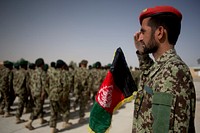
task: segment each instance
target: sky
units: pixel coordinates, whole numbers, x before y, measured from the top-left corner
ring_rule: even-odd
[[[83,59],[87,59],[90,65],[98,61],[105,65],[112,62],[115,50],[119,47],[121,47],[124,53],[127,62],[129,66],[138,67],[138,60],[135,52],[136,50],[134,45],[133,36],[136,32],[140,30],[140,26],[138,18],[143,9],[160,5],[168,5],[173,6],[182,12],[183,16],[181,33],[175,48],[178,54],[188,66],[195,67],[200,65],[197,61],[200,57],[200,38],[199,33],[200,29],[199,22],[200,22],[199,11],[200,2],[197,0],[121,0],[0,0],[0,61],[9,60],[14,62],[22,58],[34,63],[37,58],[43,58],[47,64],[48,63],[61,59],[68,63],[71,61],[78,63]]]

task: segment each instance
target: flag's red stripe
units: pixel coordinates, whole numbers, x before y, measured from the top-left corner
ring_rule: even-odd
[[[121,102],[124,98],[124,96],[120,89],[117,87],[114,81],[112,73],[109,70],[106,76],[106,77],[101,85],[100,89],[97,94],[96,97],[96,102],[103,108],[107,111],[112,114],[114,109],[120,101]]]

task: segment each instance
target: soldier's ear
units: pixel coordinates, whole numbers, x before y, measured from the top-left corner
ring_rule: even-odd
[[[166,31],[165,30],[163,26],[160,26],[156,29],[155,34],[160,41],[164,36]]]

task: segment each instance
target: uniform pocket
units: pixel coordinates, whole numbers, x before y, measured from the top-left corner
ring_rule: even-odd
[[[169,129],[170,117],[171,108],[172,104],[173,95],[168,93],[160,92],[155,92],[153,96],[152,103],[152,114],[154,119],[153,126],[153,132],[156,133],[168,133]]]

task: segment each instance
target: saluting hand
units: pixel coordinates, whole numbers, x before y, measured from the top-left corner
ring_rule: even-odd
[[[144,54],[144,50],[145,46],[142,42],[141,40],[140,42],[140,36],[141,32],[136,32],[134,36],[134,40],[135,46],[139,53],[140,54]]]

